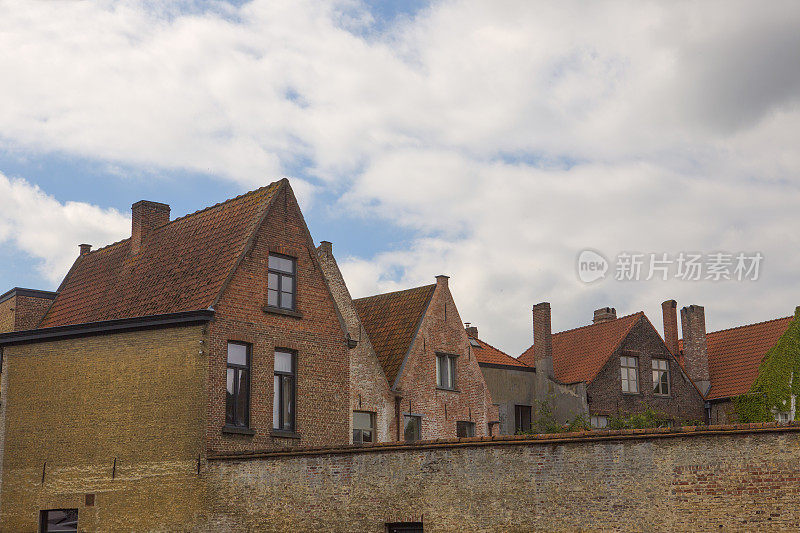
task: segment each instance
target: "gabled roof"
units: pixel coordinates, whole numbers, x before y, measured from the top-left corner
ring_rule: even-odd
[[[215,304],[229,277],[266,214],[272,200],[284,179],[230,200],[174,220],[152,230],[143,242],[141,251],[133,256],[130,252],[130,238],[80,256],[59,288],[58,295],[38,327],[50,327],[205,309]]]
[[[480,346],[471,346],[472,352],[475,356],[479,364],[488,364],[499,365],[532,369],[532,367],[479,339],[471,336],[470,339]]]
[[[594,379],[637,322],[645,315],[642,311],[615,319],[596,323],[552,335],[553,365],[556,379],[564,383],[585,382],[589,383]],[[518,358],[529,366],[535,366],[534,350],[533,345]]]
[[[716,399],[727,398],[748,392],[756,379],[761,362],[766,354],[777,342],[780,337],[787,329],[793,317],[786,317],[768,321],[707,333],[707,348],[711,386],[705,399]]]
[[[425,286],[352,300],[391,387],[395,384],[399,372],[418,330],[436,286],[433,284]]]

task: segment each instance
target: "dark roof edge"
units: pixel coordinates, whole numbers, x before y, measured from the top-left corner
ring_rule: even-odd
[[[479,367],[492,368],[502,369],[507,370],[516,370],[524,372],[536,372],[536,369],[534,367],[517,365],[493,363],[487,363],[479,362]]]
[[[51,341],[67,338],[99,335],[130,331],[196,324],[207,322],[213,319],[215,312],[211,309],[199,310],[137,317],[54,327],[12,332],[0,335],[0,346],[4,346]]]
[[[25,288],[15,287],[0,296],[0,303],[4,302],[9,299],[15,296],[38,297],[36,298],[48,299],[52,300],[56,298],[57,292]]]

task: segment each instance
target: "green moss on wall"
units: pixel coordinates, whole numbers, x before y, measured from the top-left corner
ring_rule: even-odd
[[[792,394],[800,398],[800,306],[795,312],[794,319],[775,345],[767,353],[761,363],[757,377],[749,392],[733,399],[737,420],[744,423],[755,422],[769,422],[775,420],[773,410],[786,411],[790,409]],[[796,411],[795,419],[799,418]]]

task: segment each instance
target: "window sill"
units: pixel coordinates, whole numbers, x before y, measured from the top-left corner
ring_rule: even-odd
[[[640,392],[626,392],[622,391],[622,395],[625,396],[640,396],[643,394]]]
[[[288,316],[298,318],[302,318],[302,313],[298,311],[281,308],[273,306],[266,305],[262,307],[263,312],[270,314],[275,314],[284,316]]]
[[[227,434],[236,434],[249,435],[253,435],[256,433],[253,429],[245,427],[233,426],[225,425],[222,429],[222,433]]]
[[[283,430],[272,429],[270,433],[272,437],[288,438],[297,439],[301,439],[301,435],[293,431],[289,431]]]
[[[437,390],[441,391],[452,392],[460,393],[462,392],[458,389],[453,389],[442,387],[437,386],[436,389]]]

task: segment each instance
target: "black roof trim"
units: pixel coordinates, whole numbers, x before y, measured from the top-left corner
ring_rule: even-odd
[[[58,294],[57,292],[15,287],[0,296],[0,303],[4,302],[9,299],[15,296],[37,297],[38,298],[54,300]]]
[[[160,328],[173,326],[197,324],[212,321],[215,312],[211,309],[200,310],[129,318],[37,329],[0,334],[0,346],[5,346],[49,341],[67,338],[108,334],[129,331]]]
[[[479,367],[494,368],[509,370],[516,370],[524,372],[536,372],[536,368],[527,366],[527,367],[513,365],[509,365],[494,363],[487,363],[479,362]]]

